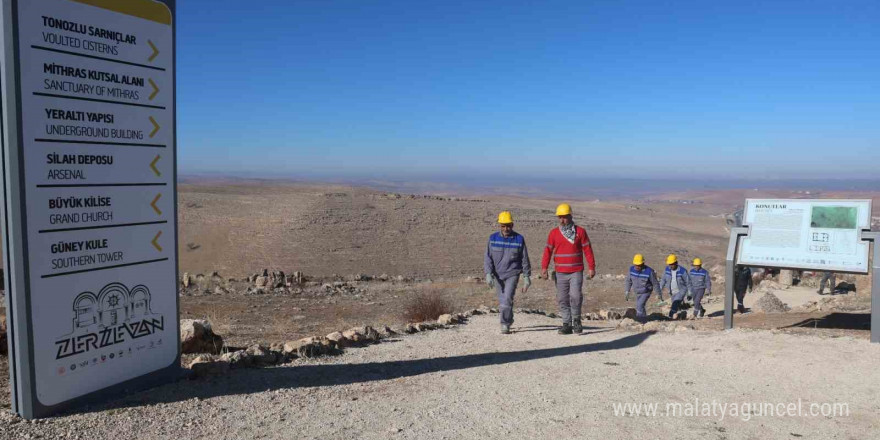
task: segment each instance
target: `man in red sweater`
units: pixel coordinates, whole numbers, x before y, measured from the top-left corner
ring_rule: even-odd
[[[595,275],[595,260],[589,237],[584,228],[574,224],[570,205],[564,203],[557,207],[556,214],[559,219],[560,226],[552,230],[549,235],[542,259],[542,277],[548,278],[548,269],[552,255],[554,260],[556,275],[557,301],[563,321],[559,334],[582,333],[581,312],[583,301],[582,289],[584,274],[584,259],[585,257],[589,268],[588,276],[591,280]]]

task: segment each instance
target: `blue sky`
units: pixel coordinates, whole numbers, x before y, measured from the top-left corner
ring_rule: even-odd
[[[178,139],[180,172],[265,173],[293,177],[414,177],[431,175],[536,176],[578,175],[653,178],[878,178],[880,135],[880,1],[678,1],[475,1],[187,0],[178,2]]]

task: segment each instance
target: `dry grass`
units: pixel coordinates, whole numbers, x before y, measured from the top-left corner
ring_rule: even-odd
[[[295,329],[296,324],[289,315],[279,315],[271,318],[266,329],[267,334],[271,335],[276,338],[285,339],[285,336],[291,334]]]
[[[422,293],[414,293],[408,300],[404,307],[402,317],[409,322],[419,322],[436,320],[440,315],[452,313],[454,309],[452,301],[444,295],[433,292],[426,292]]]
[[[231,333],[231,324],[229,318],[229,313],[220,309],[221,308],[215,306],[210,308],[205,314],[205,319],[210,323],[214,333],[224,336]]]

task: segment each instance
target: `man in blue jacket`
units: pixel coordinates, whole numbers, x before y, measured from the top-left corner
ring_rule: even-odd
[[[676,255],[670,254],[666,261],[667,265],[662,279],[660,289],[662,293],[663,288],[669,287],[669,294],[672,300],[672,305],[669,314],[669,318],[673,318],[678,311],[682,302],[690,289],[690,280],[687,270],[678,264]]]
[[[701,301],[705,294],[711,294],[711,274],[706,270],[702,268],[702,262],[700,258],[693,259],[693,267],[689,273],[691,294],[689,295],[693,298],[694,308],[694,317],[701,317],[705,315],[705,310],[702,306]]]
[[[504,211],[499,214],[498,220],[500,231],[490,235],[484,260],[484,270],[486,274],[486,282],[491,287],[495,287],[499,302],[501,329],[501,334],[510,334],[510,327],[513,323],[513,301],[520,274],[522,274],[524,284],[522,292],[526,293],[531,283],[530,277],[531,268],[524,237],[513,230],[513,219],[510,212]]]
[[[657,292],[660,296],[662,302],[662,293],[660,293],[659,285],[655,271],[645,264],[644,257],[640,254],[636,254],[633,260],[633,264],[625,280],[625,298],[628,302],[631,290],[635,292],[636,296],[636,320],[642,323],[647,322],[646,304],[652,292]]]

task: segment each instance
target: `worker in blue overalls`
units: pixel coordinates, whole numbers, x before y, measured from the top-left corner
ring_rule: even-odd
[[[695,317],[701,317],[705,315],[705,310],[702,306],[701,302],[704,295],[711,294],[711,275],[706,269],[702,268],[702,262],[700,258],[693,259],[693,268],[689,271],[690,283],[690,294],[689,299],[693,300]]]
[[[662,293],[660,292],[659,285],[655,271],[645,264],[643,255],[636,254],[633,260],[633,264],[630,269],[625,281],[625,299],[629,301],[630,292],[634,291],[636,295],[636,320],[643,323],[647,320],[646,305],[649,298],[652,292],[657,292],[662,302]]]
[[[683,267],[679,265],[676,255],[670,254],[666,261],[667,265],[661,283],[660,289],[662,294],[663,288],[669,287],[669,294],[672,300],[672,305],[669,314],[669,318],[673,318],[679,309],[690,289],[690,281],[688,271]]]

